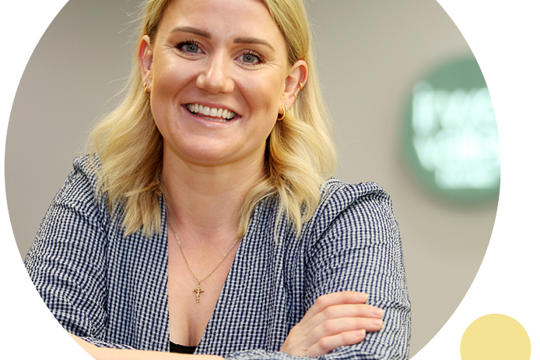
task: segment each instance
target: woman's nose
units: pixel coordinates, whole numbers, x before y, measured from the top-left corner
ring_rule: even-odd
[[[211,93],[223,93],[232,92],[234,88],[234,82],[230,75],[229,65],[225,54],[216,53],[208,59],[206,66],[197,77],[196,83],[199,88]]]

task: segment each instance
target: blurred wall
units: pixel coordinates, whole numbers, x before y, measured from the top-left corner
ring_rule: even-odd
[[[470,286],[489,240],[496,212],[496,201],[466,207],[448,203],[426,190],[408,169],[402,149],[401,134],[406,97],[414,81],[445,59],[471,54],[457,28],[434,0],[403,1],[399,0],[305,0],[312,26],[323,91],[334,119],[340,164],[337,176],[351,182],[373,180],[382,185],[392,196],[402,235],[409,289],[413,306],[412,321],[411,355],[417,352],[438,330],[450,316]],[[30,246],[40,221],[54,195],[65,179],[74,156],[82,151],[89,130],[98,118],[114,107],[118,99],[115,95],[122,87],[129,72],[134,45],[138,0],[71,0],[44,35],[28,65],[17,94],[8,131],[6,155],[6,188],[12,224],[22,257]]]

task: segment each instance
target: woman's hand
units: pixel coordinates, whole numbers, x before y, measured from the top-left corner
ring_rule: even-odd
[[[129,350],[106,348],[98,347],[74,335],[71,335],[78,344],[94,358],[97,360],[224,360],[223,357],[211,355],[201,355],[181,354],[166,352],[139,350]]]
[[[361,342],[365,337],[367,331],[379,331],[382,327],[383,310],[373,306],[365,304],[368,298],[368,294],[357,292],[348,291],[344,292],[338,292],[320,296],[306,313],[302,320],[292,328],[280,350],[291,355],[315,357],[321,355],[326,354],[340,346],[351,345]]]

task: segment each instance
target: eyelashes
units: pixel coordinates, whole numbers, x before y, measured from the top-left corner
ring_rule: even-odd
[[[193,54],[202,53],[201,47],[199,45],[196,41],[192,40],[186,40],[188,41],[183,41],[177,44],[176,48],[182,52],[190,54]]]
[[[243,54],[238,57],[242,59],[242,62],[252,65],[257,65],[263,63],[263,59],[262,58],[259,54],[250,50],[246,50]]]
[[[239,55],[234,59],[243,64],[251,66],[263,64],[265,61],[264,57],[259,53],[250,49],[246,49],[241,51],[240,55]],[[188,56],[195,56],[200,54],[204,54],[203,48],[197,41],[193,40],[187,40],[179,42],[175,47],[180,51]]]

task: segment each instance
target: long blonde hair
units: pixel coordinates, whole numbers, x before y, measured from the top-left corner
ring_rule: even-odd
[[[266,175],[249,192],[241,209],[238,236],[245,235],[251,215],[257,204],[266,197],[277,195],[279,200],[278,220],[283,214],[299,234],[305,221],[311,218],[320,200],[321,186],[336,168],[336,153],[332,138],[330,122],[322,98],[312,52],[309,26],[303,0],[264,0],[270,14],[283,35],[287,44],[288,60],[291,65],[300,59],[306,60],[309,70],[309,79],[295,102],[288,110],[285,119],[276,123],[267,141],[266,158]],[[96,155],[100,165],[96,167],[98,186],[98,193],[107,195],[110,209],[121,203],[123,207],[123,225],[127,236],[141,229],[148,236],[161,228],[161,211],[159,201],[161,190],[159,178],[162,166],[163,141],[151,114],[149,99],[145,94],[137,59],[135,55],[125,98],[118,107],[97,124],[89,138],[89,152]],[[147,0],[142,24],[137,43],[147,34],[153,40],[169,0]]]

